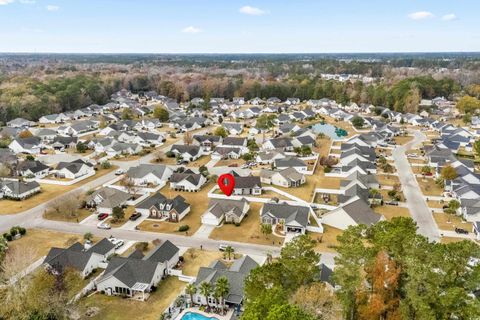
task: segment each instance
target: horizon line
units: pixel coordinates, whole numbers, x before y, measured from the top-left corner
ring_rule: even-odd
[[[0,51],[0,55],[7,54],[70,54],[77,55],[84,54],[117,55],[130,55],[134,54],[141,55],[278,55],[323,54],[443,54],[480,54],[480,51],[343,51],[333,52],[335,51],[327,52],[71,52],[49,51]]]

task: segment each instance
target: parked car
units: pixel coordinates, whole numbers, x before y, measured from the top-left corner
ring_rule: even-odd
[[[115,171],[115,175],[121,175],[125,173],[126,171],[123,169],[118,169]]]
[[[455,228],[455,232],[458,234],[467,234],[470,233],[466,230],[462,228]]]
[[[139,218],[141,217],[141,213],[137,212],[133,214],[132,214],[129,219],[129,220],[134,221],[135,221]]]
[[[111,243],[115,245],[115,249],[117,249],[124,245],[124,241],[116,238],[112,236],[111,235],[108,239]]]
[[[219,251],[225,251],[228,246],[229,248],[229,245],[225,244],[220,244],[219,247]],[[234,252],[234,248],[231,246],[230,246],[233,250]]]
[[[97,216],[98,220],[99,220],[101,221],[106,219],[109,215],[106,213],[102,213]]]
[[[111,229],[111,228],[110,224],[103,222],[99,222],[101,223],[97,224],[97,228],[101,229],[105,229],[106,230]]]

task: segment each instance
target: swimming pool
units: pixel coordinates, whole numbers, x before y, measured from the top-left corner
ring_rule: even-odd
[[[182,316],[181,320],[218,320],[217,318],[213,317],[207,317],[197,313],[193,312],[187,312]]]
[[[338,134],[345,130],[338,129],[337,127],[336,127],[330,124],[324,123],[318,123],[312,126],[312,130],[317,134],[322,133],[330,137],[331,139],[336,140],[344,139],[344,136],[341,136]]]

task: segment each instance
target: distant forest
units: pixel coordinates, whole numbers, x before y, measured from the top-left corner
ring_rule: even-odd
[[[183,102],[195,97],[222,97],[230,99],[235,96],[268,98],[274,96],[283,100],[288,97],[297,97],[303,100],[325,98],[333,99],[340,103],[369,103],[379,106],[386,106],[398,111],[417,112],[419,100],[442,96],[452,99],[467,94],[478,97],[478,85],[480,81],[480,55],[476,53],[467,54],[440,53],[436,54],[358,54],[320,55],[306,54],[284,55],[56,55],[0,54],[0,121],[5,122],[17,117],[36,120],[43,115],[78,109],[94,103],[101,104],[108,102],[110,95],[123,88],[136,92],[155,90],[160,94]],[[376,78],[373,83],[365,84],[361,81],[343,82],[321,79],[323,73],[338,74],[356,74]]]

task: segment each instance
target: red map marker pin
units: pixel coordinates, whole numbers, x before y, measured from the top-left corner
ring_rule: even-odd
[[[235,177],[231,174],[224,174],[219,177],[217,182],[220,188],[225,195],[229,196],[232,194],[235,184]]]

